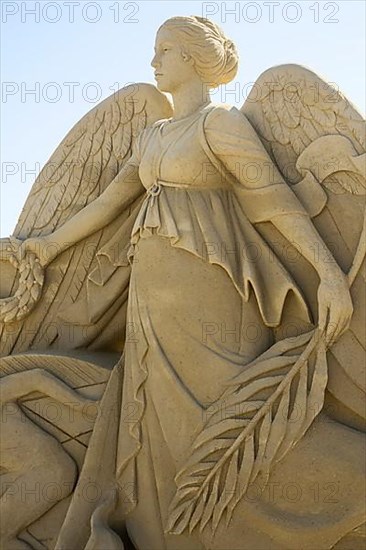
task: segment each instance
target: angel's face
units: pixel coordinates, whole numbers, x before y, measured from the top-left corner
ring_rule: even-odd
[[[157,34],[155,45],[155,54],[151,62],[152,67],[155,69],[154,74],[159,89],[164,92],[173,93],[180,87],[194,79],[196,80],[198,77],[191,59],[182,49],[181,45],[176,38],[173,32],[167,28],[161,27]]]

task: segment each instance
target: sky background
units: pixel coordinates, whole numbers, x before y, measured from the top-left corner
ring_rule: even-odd
[[[253,1],[231,2],[169,1],[41,1],[9,1],[1,0],[1,161],[0,228],[2,237],[11,235],[27,195],[37,174],[66,134],[79,119],[99,102],[129,82],[154,82],[150,61],[152,57],[156,30],[165,19],[175,15],[204,15],[215,21],[236,44],[240,55],[240,69],[234,83],[220,89],[212,97],[213,101],[241,106],[250,87],[262,71],[274,65],[284,63],[298,63],[309,67],[329,82],[335,83],[361,111],[365,110],[365,4],[364,0],[320,1]]]

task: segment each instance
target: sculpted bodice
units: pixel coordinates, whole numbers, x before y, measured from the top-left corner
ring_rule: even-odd
[[[223,180],[220,173],[210,162],[201,146],[199,126],[204,116],[213,108],[209,106],[178,121],[165,120],[159,121],[150,128],[146,129],[140,136],[137,146],[140,160],[139,169],[140,180],[147,189],[158,179],[177,185],[205,188],[220,187],[228,187],[227,183]]]
[[[270,219],[284,210],[306,213],[300,203],[274,168],[270,178],[269,173],[271,161],[247,120],[235,109],[228,110],[225,106],[209,106],[179,121],[161,120],[142,132],[136,142],[134,154],[139,166],[140,179],[146,190],[146,196],[137,215],[131,234],[131,245],[127,253],[130,263],[138,252],[137,244],[140,238],[147,238],[154,234],[170,239],[171,245],[185,250],[212,264],[220,265],[228,274],[234,285],[245,301],[249,300],[250,286],[254,290],[263,319],[268,326],[277,326],[280,321],[284,303],[289,290],[293,291],[302,309],[307,310],[300,292],[289,274],[271,253],[267,245],[251,222]],[[238,188],[244,190],[244,207],[248,206],[249,215],[245,215],[237,194]],[[259,167],[259,176],[251,179],[247,168],[256,163]]]

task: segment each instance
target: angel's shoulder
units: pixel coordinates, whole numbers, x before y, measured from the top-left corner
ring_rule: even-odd
[[[170,119],[160,119],[147,126],[141,131],[139,135],[140,141],[142,141],[148,139],[156,133],[161,127],[164,124]]]
[[[150,139],[155,137],[156,131],[160,129],[161,125],[165,123],[167,119],[160,119],[142,129],[137,136],[136,143],[137,149],[141,151],[150,140]]]
[[[229,133],[237,131],[244,132],[250,132],[253,128],[244,113],[233,106],[228,104],[216,104],[209,112],[205,121],[205,128],[209,131],[213,131]]]

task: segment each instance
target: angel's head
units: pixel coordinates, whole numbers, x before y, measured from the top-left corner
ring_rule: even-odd
[[[213,88],[231,81],[236,76],[238,65],[238,56],[235,46],[232,41],[226,38],[219,26],[207,19],[196,16],[178,16],[169,19],[158,29],[155,46],[155,54],[151,63],[154,68],[158,87],[163,91],[173,93],[183,83],[198,79],[208,88]]]

